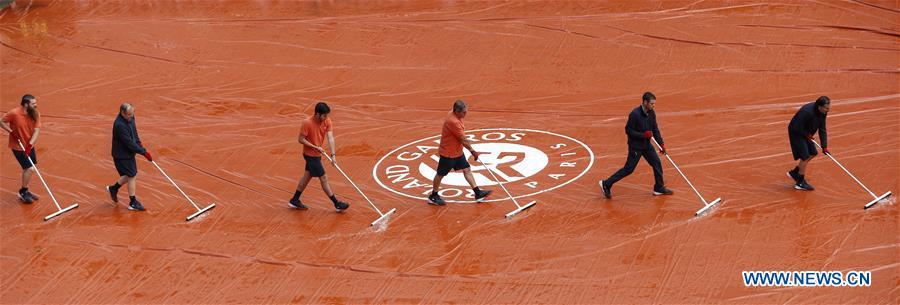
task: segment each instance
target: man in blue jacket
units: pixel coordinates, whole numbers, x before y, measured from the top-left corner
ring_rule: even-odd
[[[628,140],[628,157],[625,165],[610,177],[599,182],[603,194],[607,199],[611,198],[611,187],[618,181],[632,173],[642,156],[653,168],[655,183],[653,187],[653,195],[672,195],[673,191],[665,187],[661,162],[650,140],[655,137],[661,148],[660,152],[666,154],[664,143],[657,125],[655,111],[656,96],[649,92],[645,92],[642,97],[642,104],[630,112],[625,128]]]
[[[794,189],[811,191],[815,188],[807,182],[805,176],[806,168],[810,160],[817,155],[817,150],[812,140],[816,132],[818,132],[821,143],[823,153],[829,154],[827,139],[826,122],[827,115],[830,110],[830,99],[826,96],[821,96],[815,102],[809,103],[801,107],[791,120],[788,127],[789,138],[794,160],[800,160],[798,165],[787,174],[795,181]]]
[[[134,113],[134,107],[128,103],[123,103],[120,107],[120,111],[114,123],[113,127],[112,148],[111,152],[116,169],[120,177],[115,184],[107,187],[113,202],[118,202],[117,194],[121,186],[126,183],[128,184],[128,190],[130,201],[128,209],[138,211],[144,211],[145,209],[141,203],[137,200],[135,195],[137,170],[135,154],[143,155],[147,160],[153,162],[152,157],[148,151],[143,147],[136,128]]]

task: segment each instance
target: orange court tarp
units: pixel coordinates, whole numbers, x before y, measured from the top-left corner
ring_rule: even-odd
[[[542,1],[538,2],[454,1],[16,1],[0,11],[0,109],[10,111],[27,92],[37,96],[44,123],[36,146],[40,170],[60,200],[81,206],[47,222],[42,217],[56,210],[36,179],[29,188],[43,198],[28,206],[17,201],[21,170],[9,150],[0,151],[0,303],[133,304],[137,303],[472,304],[720,303],[725,304],[897,304],[900,299],[900,211],[892,200],[863,211],[870,196],[821,154],[810,163],[808,179],[816,191],[798,192],[785,174],[793,165],[786,124],[800,106],[826,94],[833,100],[828,122],[830,150],[874,192],[897,191],[900,168],[900,12],[896,1],[772,1]],[[539,204],[509,220],[502,216],[515,208],[496,184],[490,202],[472,203],[458,177],[446,177],[447,207],[429,206],[424,199],[443,118],[457,98],[470,104],[464,124],[482,148],[505,147],[511,151],[492,160],[534,160],[545,167],[497,167],[511,193]],[[643,160],[633,174],[615,185],[611,201],[603,198],[597,183],[624,165],[627,151],[624,123],[645,90],[656,94],[658,121],[669,152],[704,196],[726,200],[705,217],[692,215],[703,205],[665,159],[665,179],[674,196],[651,196],[652,172]],[[353,205],[345,213],[336,213],[315,179],[301,196],[309,210],[295,211],[286,204],[305,168],[297,133],[318,99],[331,104],[338,163],[382,210],[396,208],[385,229],[367,226],[378,216],[328,161],[324,164],[334,193]],[[199,204],[216,203],[217,208],[188,223],[183,218],[196,210],[140,155],[137,194],[148,210],[137,213],[112,203],[103,187],[118,178],[110,154],[111,126],[122,101],[134,104],[141,140],[182,189]],[[872,271],[871,287],[745,287],[741,271]],[[484,168],[472,167],[484,183]]]

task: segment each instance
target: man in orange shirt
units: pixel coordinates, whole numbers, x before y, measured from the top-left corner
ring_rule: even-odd
[[[28,186],[35,170],[31,163],[37,164],[36,152],[33,147],[37,140],[41,126],[40,115],[37,109],[37,100],[33,95],[27,94],[22,97],[19,107],[13,109],[4,115],[0,124],[0,128],[10,133],[9,138],[9,147],[23,170],[22,177],[22,186],[19,192],[19,196],[22,201],[28,205],[39,198],[28,190]],[[24,148],[24,152],[19,142],[20,140]]]
[[[461,121],[467,114],[467,106],[463,100],[456,100],[453,106],[452,112],[447,115],[443,125],[439,149],[439,162],[436,176],[434,177],[432,193],[428,198],[428,204],[441,206],[447,204],[438,193],[442,179],[448,174],[451,169],[455,171],[462,170],[466,180],[473,189],[474,194],[476,201],[480,202],[493,192],[490,190],[482,190],[476,185],[475,180],[471,172],[470,165],[467,161],[462,149],[464,147],[469,150],[475,160],[478,160],[479,153],[473,149],[470,142],[465,136],[465,127]]]
[[[335,208],[339,213],[349,208],[349,204],[338,200],[331,190],[321,160],[321,155],[327,152],[321,147],[327,136],[328,144],[331,153],[330,156],[333,164],[335,159],[335,144],[332,129],[332,123],[328,116],[330,112],[330,108],[325,102],[318,102],[315,107],[315,115],[302,121],[300,134],[297,141],[303,145],[303,156],[306,162],[305,171],[298,184],[294,195],[289,202],[289,205],[294,208],[304,210],[308,208],[300,200],[301,193],[305,189],[312,177],[318,177],[323,190],[333,203]]]

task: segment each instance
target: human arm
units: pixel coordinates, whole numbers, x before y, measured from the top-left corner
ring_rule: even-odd
[[[636,112],[631,112],[626,123],[625,130],[626,134],[629,138],[638,139],[644,139],[648,138],[646,135],[646,130],[641,130],[640,126],[638,126],[639,120],[639,114],[635,113]]]
[[[133,138],[126,137],[126,134],[129,133],[128,127],[124,124],[115,124],[113,136],[115,140],[125,145],[132,153],[144,155],[146,153],[146,149],[136,142],[138,141]]]
[[[824,154],[831,154],[828,150],[827,134],[826,123],[825,117],[823,117],[818,130],[819,136],[821,143],[822,149]]]
[[[325,154],[325,151],[321,147],[314,145],[306,139],[306,135],[302,133],[298,136],[298,142],[303,145],[309,147],[310,147],[318,151],[323,154]]]
[[[328,130],[327,135],[328,146],[331,152],[330,157],[332,163],[336,162],[336,146],[333,134],[333,132]]]
[[[8,122],[6,117],[4,117],[3,120],[0,120],[0,128],[1,128],[8,133],[12,133],[12,130]]]

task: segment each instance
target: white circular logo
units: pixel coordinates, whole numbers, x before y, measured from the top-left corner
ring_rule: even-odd
[[[576,180],[586,173],[593,163],[594,155],[588,146],[574,138],[546,131],[524,129],[493,128],[466,131],[466,136],[480,156],[478,161],[472,159],[469,151],[464,148],[464,154],[471,166],[471,171],[477,185],[482,188],[490,188],[495,191],[488,201],[499,201],[510,199],[498,184],[495,177],[517,198],[530,196],[553,190]],[[432,182],[437,172],[440,134],[406,144],[388,153],[379,160],[373,169],[373,175],[379,185],[397,194],[416,199],[426,200],[432,189]],[[451,171],[442,181],[439,193],[447,202],[475,202],[474,195],[462,171]]]

